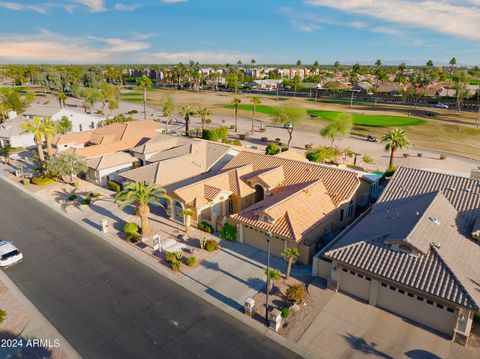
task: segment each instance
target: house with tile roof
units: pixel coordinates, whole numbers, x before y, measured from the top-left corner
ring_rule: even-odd
[[[369,187],[363,184],[358,174],[352,171],[324,165],[243,151],[228,162],[219,174],[177,189],[169,194],[173,199],[170,213],[173,220],[184,223],[183,211],[188,208],[192,211],[191,221],[194,226],[203,221],[210,224],[219,232],[227,221],[237,227],[237,241],[265,250],[267,232],[272,234],[271,249],[273,255],[279,256],[285,248],[294,246],[299,248],[301,255],[299,260],[304,263],[309,263],[318,243],[333,230],[346,225],[354,218],[356,203],[369,191]]]
[[[345,230],[333,241],[314,257],[313,273],[327,280],[330,288],[343,291],[377,306],[449,336],[465,339],[469,336],[474,314],[480,310],[480,245],[479,241],[480,217],[480,180],[448,174],[401,167],[397,171],[377,202],[353,224]]]

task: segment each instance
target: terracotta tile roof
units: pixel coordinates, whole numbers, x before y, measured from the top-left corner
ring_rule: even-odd
[[[247,225],[251,225],[266,231],[270,231],[275,234],[292,240],[299,241],[307,236],[310,231],[314,228],[331,213],[336,209],[322,181],[318,180],[311,183],[294,185],[275,195],[273,195],[242,211],[237,214],[232,215],[232,218]],[[269,221],[264,221],[266,215]]]
[[[400,167],[369,214],[338,239],[334,243],[323,255],[327,257],[426,293],[474,310],[480,310],[480,271],[477,266],[480,261],[480,246],[472,238],[472,230],[480,214],[480,184],[478,180],[445,174]],[[412,248],[412,254],[397,249],[398,244]]]
[[[143,154],[150,154],[167,150],[176,147],[184,145],[190,144],[196,140],[186,137],[174,136],[170,136],[162,134],[159,134],[144,144],[133,148],[130,151]]]
[[[138,159],[125,152],[118,152],[98,157],[92,158],[87,161],[89,167],[96,170],[100,170],[114,167],[126,164],[137,162],[139,161]]]
[[[277,157],[295,160],[299,161],[308,162],[308,160],[303,152],[300,152],[295,150],[289,149],[291,150],[284,151],[279,153],[275,155]]]
[[[269,191],[273,189],[278,186],[285,181],[285,177],[282,165],[272,169],[261,172],[256,175],[252,177],[248,178],[247,182],[253,185],[257,182],[262,183]]]
[[[98,128],[92,131],[68,134],[58,136],[55,142],[57,144],[87,144],[87,146],[80,148],[75,148],[73,152],[81,156],[88,158],[96,157],[119,151],[123,151],[139,145],[158,134],[157,130],[161,128],[160,124],[152,120],[145,120],[141,121],[135,121],[124,123],[118,123]]]

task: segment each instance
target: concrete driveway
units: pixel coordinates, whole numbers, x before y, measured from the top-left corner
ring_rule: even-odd
[[[315,295],[331,297],[300,339],[298,343],[307,347],[312,352],[313,357],[324,358],[403,358],[424,359],[447,358],[478,358],[479,352],[471,348],[465,348],[435,333],[418,326],[390,313],[357,300],[341,293],[334,293],[325,289],[315,290]]]

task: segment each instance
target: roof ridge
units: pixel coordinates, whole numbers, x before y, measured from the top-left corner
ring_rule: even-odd
[[[346,245],[336,248],[334,248],[324,253],[325,256],[328,256],[336,252],[342,251],[348,248],[363,244],[364,243],[372,243],[377,240],[384,238],[385,238],[391,234],[388,231],[387,233],[380,235],[379,235],[358,241],[355,241]]]
[[[284,217],[286,218],[286,222],[290,232],[291,232],[291,236],[295,241],[296,243],[297,239],[296,232],[295,232],[292,220],[291,220],[288,209],[285,213]]]
[[[324,184],[323,183],[322,179],[318,179],[318,180],[311,181],[308,185],[302,186],[306,183],[298,184],[300,188],[287,196],[276,202],[267,208],[274,208],[288,200],[292,197],[296,195],[300,192],[310,188],[315,185],[321,183],[322,183],[327,195],[333,203],[333,201]],[[295,184],[293,187],[296,186]]]

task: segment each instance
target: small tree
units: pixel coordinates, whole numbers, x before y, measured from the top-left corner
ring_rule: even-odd
[[[238,98],[234,98],[231,103],[232,104],[234,108],[235,120],[235,132],[239,131],[238,130],[238,112],[239,106],[241,102],[241,99]]]
[[[189,136],[189,125],[190,117],[194,115],[195,113],[193,109],[188,105],[184,105],[186,106],[183,106],[180,112],[180,114],[184,117],[185,123],[185,128],[186,136]]]
[[[381,138],[381,141],[385,143],[385,151],[390,151],[390,155],[389,168],[394,168],[394,155],[397,149],[407,148],[411,145],[404,131],[397,129],[393,129]]]
[[[146,114],[147,94],[147,89],[151,87],[152,87],[153,83],[149,77],[145,75],[142,75],[138,80],[137,78],[137,83],[143,90],[143,95],[144,115],[144,119],[146,119]]]
[[[288,261],[287,265],[286,278],[287,279],[289,278],[291,270],[292,262],[297,259],[300,255],[299,249],[295,247],[291,247],[284,250],[281,255],[287,259]]]
[[[265,150],[265,154],[270,155],[274,155],[278,154],[281,150],[279,146],[275,143],[271,143],[267,145]]]
[[[213,113],[206,107],[204,107],[197,110],[196,114],[201,117],[201,121],[202,131],[204,131],[206,126],[207,116],[208,116]]]
[[[287,147],[290,148],[294,126],[305,118],[307,114],[305,110],[301,107],[295,105],[289,104],[284,104],[273,109],[273,121],[278,124],[282,124],[287,131],[289,136],[289,139],[287,143]]]
[[[322,137],[330,139],[331,143],[330,147],[334,149],[334,143],[335,139],[339,137],[343,137],[349,135],[353,126],[352,116],[349,114],[342,114],[325,127],[321,129],[320,134]]]
[[[50,158],[49,159],[46,164],[46,171],[49,176],[56,177],[60,178],[64,183],[74,184],[74,177],[80,175],[78,174],[85,173],[88,169],[88,165],[86,160],[78,155],[66,153],[61,153],[57,155]]]
[[[270,270],[264,269],[264,273],[269,279],[269,287],[268,289],[269,293],[272,289],[274,284],[274,281],[279,280],[281,279],[281,275],[279,270],[270,268]]]
[[[57,132],[61,134],[65,134],[72,131],[73,127],[72,121],[66,116],[63,116],[59,119],[61,120],[56,121]]]
[[[166,133],[168,130],[168,124],[170,120],[174,110],[174,102],[172,97],[171,96],[167,96],[162,104],[162,108],[163,116],[167,117],[166,123],[167,121],[166,129]]]

